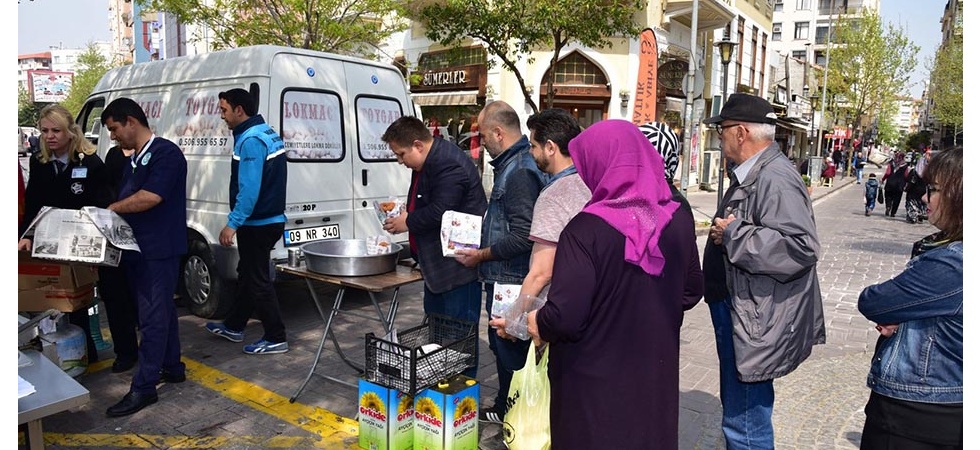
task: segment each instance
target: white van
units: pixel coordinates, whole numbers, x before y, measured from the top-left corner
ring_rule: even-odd
[[[403,75],[393,66],[371,61],[313,51],[277,46],[254,46],[124,66],[107,72],[96,86],[76,120],[97,144],[102,157],[113,144],[99,117],[105,105],[119,97],[130,97],[142,106],[155,133],[176,143],[183,150],[188,164],[187,187],[188,253],[181,271],[180,293],[193,313],[204,318],[221,317],[227,312],[233,298],[238,257],[237,247],[223,248],[217,240],[229,212],[229,188],[233,135],[220,116],[218,93],[233,88],[248,89],[258,100],[258,111],[282,137],[288,153],[287,218],[285,235],[272,252],[274,261],[286,260],[286,248],[321,239],[362,238],[385,233],[374,211],[373,201],[396,197],[403,198],[410,181],[410,171],[397,163],[396,157],[380,138],[391,122],[404,115],[416,115]],[[407,234],[393,236],[396,242],[406,241]]]

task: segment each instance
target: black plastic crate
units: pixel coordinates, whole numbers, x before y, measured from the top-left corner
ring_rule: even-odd
[[[424,324],[397,333],[399,343],[394,343],[375,336],[372,332],[365,335],[365,378],[369,381],[413,395],[416,395],[426,388],[436,384],[440,380],[460,374],[468,368],[476,365],[477,340],[477,324],[464,322],[445,316],[429,315]],[[422,347],[428,344],[439,344],[439,348],[426,353]]]

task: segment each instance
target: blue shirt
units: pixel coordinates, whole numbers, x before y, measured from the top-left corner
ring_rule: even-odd
[[[162,197],[162,202],[144,212],[120,214],[132,228],[143,258],[148,259],[163,259],[185,254],[187,249],[186,200],[186,185],[187,165],[185,157],[177,145],[166,139],[153,136],[140,152],[135,155],[132,165],[132,173],[126,178],[118,199],[124,199],[143,189]]]

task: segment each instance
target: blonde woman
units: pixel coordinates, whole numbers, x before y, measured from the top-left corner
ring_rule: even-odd
[[[32,250],[32,236],[24,236],[25,229],[34,220],[41,208],[47,206],[65,209],[79,209],[84,206],[107,207],[112,199],[108,173],[102,160],[95,154],[96,148],[84,137],[82,129],[74,123],[68,110],[59,105],[54,104],[41,109],[38,125],[40,132],[40,151],[30,157],[29,177],[25,193],[25,212],[19,228],[19,250]],[[69,314],[71,323],[81,326],[89,336],[89,323],[86,308]],[[98,358],[94,342],[89,338],[88,353],[90,362],[95,362]]]

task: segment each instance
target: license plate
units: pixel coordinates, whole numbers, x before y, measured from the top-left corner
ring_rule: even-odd
[[[290,246],[319,240],[334,239],[340,239],[340,228],[339,224],[331,224],[319,226],[287,230],[284,231],[284,246]]]

